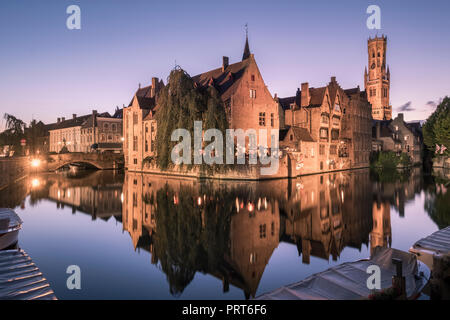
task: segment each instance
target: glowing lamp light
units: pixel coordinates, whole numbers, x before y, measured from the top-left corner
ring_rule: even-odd
[[[121,141],[123,142],[124,141],[124,137],[121,137]]]
[[[35,188],[39,187],[40,186],[40,182],[39,179],[36,178],[32,180],[31,183],[32,187]]]
[[[121,194],[121,198],[120,196],[121,202],[122,204],[124,200],[124,196],[122,192]]]
[[[202,198],[200,197],[198,197],[197,202],[197,203],[200,207],[202,204]]]
[[[36,168],[40,166],[40,160],[38,159],[33,159],[31,162],[32,167]]]
[[[247,208],[249,212],[253,212],[254,208],[254,206],[250,201],[247,206]]]

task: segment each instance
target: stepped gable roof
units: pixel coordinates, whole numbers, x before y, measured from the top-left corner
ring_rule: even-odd
[[[239,62],[229,65],[222,71],[222,67],[205,72],[192,77],[197,86],[205,88],[212,85],[218,90],[219,94],[224,101],[231,97],[235,92],[239,84],[246,69],[249,65],[253,58],[249,58]]]

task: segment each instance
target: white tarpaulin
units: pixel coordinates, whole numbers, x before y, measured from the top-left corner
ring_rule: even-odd
[[[372,292],[367,286],[367,279],[371,274],[367,274],[367,268],[372,265],[376,265],[380,267],[381,273],[381,288],[385,289],[392,286],[392,278],[396,273],[396,266],[392,262],[393,258],[400,259],[403,263],[403,275],[406,280],[406,291],[408,298],[421,291],[428,281],[430,273],[428,268],[421,263],[418,263],[415,255],[395,249],[376,247],[372,259],[345,263],[339,265],[331,268],[323,272],[315,274],[299,282],[280,288],[276,290],[257,297],[258,300],[345,300],[366,299]]]

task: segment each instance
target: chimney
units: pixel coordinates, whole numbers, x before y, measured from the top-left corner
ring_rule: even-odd
[[[225,70],[229,65],[229,57],[225,56],[223,56],[222,72],[226,71]]]
[[[92,110],[92,114],[95,115],[97,115],[97,110]]]
[[[309,105],[310,99],[309,90],[309,86],[308,82],[301,84],[301,107],[305,107]]]
[[[73,119],[76,119],[77,115],[75,114],[73,114]]]
[[[57,123],[60,123],[61,120],[62,119],[58,117],[57,119]]]
[[[404,117],[403,113],[398,113],[398,116],[397,117],[402,121],[404,121]]]
[[[151,97],[154,97],[155,96],[157,91],[158,79],[157,77],[152,77],[152,82],[151,93]]]
[[[62,117],[61,120],[63,123],[65,121],[65,117]]]
[[[334,76],[331,77],[331,82],[334,83],[336,82],[336,77]]]

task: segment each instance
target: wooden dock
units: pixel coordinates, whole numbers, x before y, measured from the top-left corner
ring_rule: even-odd
[[[22,249],[8,250],[0,251],[0,300],[56,300],[56,297],[48,282],[29,256]]]

